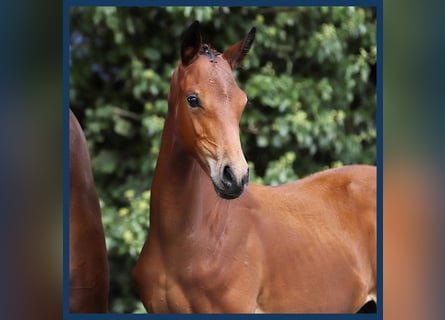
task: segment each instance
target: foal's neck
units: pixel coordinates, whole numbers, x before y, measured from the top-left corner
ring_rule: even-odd
[[[180,239],[180,235],[189,237],[196,229],[203,230],[213,228],[212,232],[218,233],[218,224],[224,224],[226,215],[220,213],[227,211],[230,204],[217,196],[214,190],[211,180],[194,158],[185,151],[178,139],[175,126],[176,118],[175,106],[169,106],[163,132],[161,146],[152,186],[150,209],[150,228],[156,229],[162,236]]]

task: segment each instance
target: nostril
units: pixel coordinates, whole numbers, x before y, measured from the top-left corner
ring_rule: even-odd
[[[230,166],[226,165],[223,170],[223,182],[227,187],[231,187],[234,183],[235,181],[235,177],[233,172]]]

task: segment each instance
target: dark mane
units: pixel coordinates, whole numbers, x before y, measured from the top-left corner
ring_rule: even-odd
[[[207,56],[211,61],[212,62],[216,62],[216,56],[219,55],[220,55],[220,53],[213,49],[207,44],[203,44],[199,54]]]

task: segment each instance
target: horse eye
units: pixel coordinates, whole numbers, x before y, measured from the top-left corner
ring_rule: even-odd
[[[200,101],[199,99],[196,95],[192,94],[192,95],[187,96],[187,101],[190,107],[194,108],[202,106],[200,105]]]

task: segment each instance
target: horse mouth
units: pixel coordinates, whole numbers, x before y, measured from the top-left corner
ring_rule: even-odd
[[[216,182],[212,179],[213,184],[215,191],[219,197],[229,200],[235,199],[239,197],[243,193],[247,186],[249,181],[249,171],[247,171],[247,174],[242,178],[240,182],[238,182],[233,179],[228,180],[223,177],[220,181]]]
[[[214,182],[213,184],[214,188],[217,195],[221,198],[228,200],[232,200],[238,198],[243,192],[246,186],[247,185],[242,185],[238,187],[233,187],[229,189],[225,188],[218,187]]]
[[[222,166],[217,166],[215,161],[210,161],[210,165],[209,165],[211,174],[210,175],[216,194],[221,198],[229,200],[235,199],[239,197],[244,191],[249,181],[249,167],[240,177],[240,173],[236,174],[236,172],[230,164],[226,164]]]

